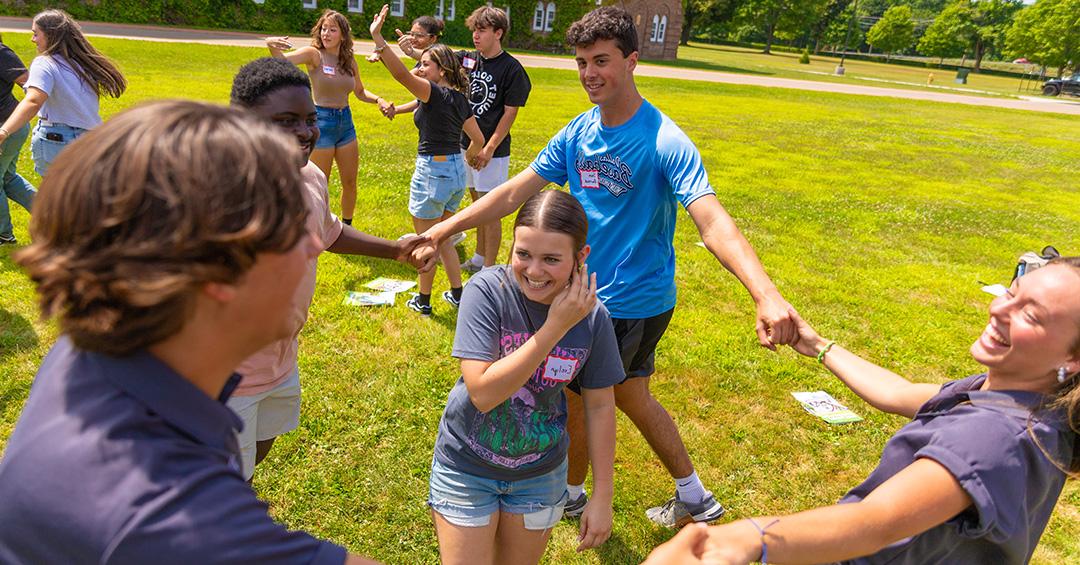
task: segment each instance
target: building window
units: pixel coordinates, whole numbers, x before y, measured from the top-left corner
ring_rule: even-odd
[[[446,20],[451,21],[455,20],[456,12],[456,0],[450,0],[449,11]]]
[[[510,6],[508,5],[503,7],[507,18],[507,24],[509,30],[510,24]],[[508,33],[508,29],[507,32],[505,33]]]
[[[317,8],[317,0],[302,0],[302,4],[303,8],[308,9],[313,9]]]
[[[546,15],[544,23],[544,30],[550,32],[553,28],[553,23],[555,16],[556,9],[554,2],[549,2],[547,5]]]
[[[542,1],[539,0],[535,8],[534,18],[532,28],[535,31],[543,31],[544,27],[544,22],[545,8]]]
[[[434,17],[438,19],[444,19],[444,14],[443,16],[444,8],[444,4],[445,0],[438,0],[434,14]]]
[[[404,16],[405,10],[404,0],[391,0],[390,5],[390,15],[397,17],[401,17]]]
[[[650,35],[649,40],[651,42],[658,42],[658,36],[659,24],[660,20],[659,15],[654,15],[652,19],[652,23]]]
[[[363,4],[362,0],[348,0],[347,5],[347,11],[355,13],[363,13]]]
[[[665,39],[667,22],[667,17],[665,14],[660,20],[659,26],[658,37],[657,41],[662,43]]]
[[[265,2],[265,0],[253,0],[254,3],[259,4],[264,4]]]

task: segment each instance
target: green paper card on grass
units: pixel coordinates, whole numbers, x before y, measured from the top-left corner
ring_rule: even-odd
[[[829,394],[823,391],[813,392],[795,392],[791,393],[794,398],[799,401],[805,410],[831,424],[837,424],[857,422],[862,420],[862,418],[841,404]]]
[[[376,293],[360,292],[350,291],[344,300],[344,304],[354,306],[368,306],[393,305],[395,300],[395,292],[380,292]]]

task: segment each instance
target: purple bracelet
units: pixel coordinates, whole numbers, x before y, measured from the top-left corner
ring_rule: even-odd
[[[760,563],[768,563],[767,556],[767,545],[765,539],[766,530],[780,521],[778,518],[774,520],[762,528],[753,518],[746,518],[759,532],[761,537],[761,550]]]

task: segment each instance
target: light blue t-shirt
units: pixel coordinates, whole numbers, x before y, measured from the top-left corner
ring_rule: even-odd
[[[674,122],[646,100],[630,120],[616,127],[604,127],[597,107],[579,115],[553,137],[530,166],[536,173],[550,182],[561,185],[569,182],[569,189],[585,209],[589,223],[588,243],[593,247],[587,263],[597,276],[598,294],[613,318],[636,319],[652,317],[673,309],[677,300],[674,280],[675,258],[673,242],[678,204],[686,207],[700,197],[714,193],[695,146]]]
[[[39,111],[39,117],[45,120],[85,129],[90,129],[102,123],[99,113],[99,97],[96,91],[77,74],[70,63],[61,55],[56,54],[47,56],[38,56],[31,63],[25,88],[37,88],[49,96]]]

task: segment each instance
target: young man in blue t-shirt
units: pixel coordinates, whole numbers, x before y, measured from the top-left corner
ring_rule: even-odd
[[[567,30],[567,41],[575,47],[580,80],[594,108],[578,116],[554,136],[529,167],[459,214],[427,231],[435,244],[456,232],[503,217],[549,183],[566,184],[588,213],[591,270],[597,274],[598,293],[612,317],[628,379],[615,386],[617,406],[633,421],[676,481],[676,495],[664,504],[646,511],[652,521],[669,526],[719,519],[725,510],[701,484],[672,418],[649,392],[649,377],[654,371],[654,351],[672,315],[676,300],[673,238],[678,204],[687,209],[709,251],[744,284],[757,305],[757,335],[764,348],[793,342],[797,334],[787,304],[763,269],[755,253],[717,199],[701,163],[701,156],[684,132],[639,94],[632,75],[638,59],[637,33],[629,13],[617,7],[603,7],[589,13]],[[569,516],[579,514],[587,502],[582,486],[588,469],[579,398],[568,394],[570,410]],[[425,255],[433,253],[430,247],[420,250]]]

